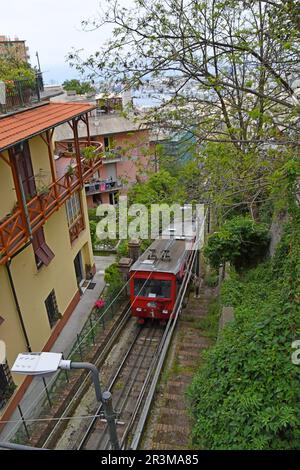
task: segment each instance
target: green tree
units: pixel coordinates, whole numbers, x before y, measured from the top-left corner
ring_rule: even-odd
[[[80,80],[76,79],[72,79],[70,80],[66,80],[63,84],[63,86],[64,90],[69,91],[76,91],[76,93],[80,95],[82,94],[91,93],[95,92],[95,89],[90,82],[81,82]]]
[[[143,204],[148,207],[152,204],[158,204],[165,203],[170,205],[174,203],[178,203],[182,204],[186,198],[185,190],[179,187],[177,178],[173,177],[165,170],[161,170],[160,172],[152,174],[146,182],[136,184],[129,190],[129,199],[131,203]]]
[[[204,252],[210,263],[214,267],[218,269],[219,265],[229,261],[238,269],[255,265],[259,261],[266,255],[266,250],[269,243],[269,239],[268,228],[266,224],[259,224],[254,222],[248,217],[237,216],[226,221],[220,230],[209,237]]]
[[[257,219],[260,203],[269,197],[272,176],[291,156],[287,148],[299,147],[299,101],[292,82],[298,75],[298,65],[300,57],[299,2],[291,0],[253,1],[229,0],[180,1],[136,0],[133,7],[125,7],[117,0],[112,5],[110,1],[104,14],[93,21],[92,27],[101,29],[107,22],[115,27],[111,38],[104,47],[86,60],[82,60],[77,52],[70,54],[71,63],[76,64],[79,70],[92,70],[91,75],[99,75],[108,80],[114,80],[136,88],[145,85],[149,77],[158,79],[171,98],[145,116],[144,120],[157,131],[192,132],[196,140],[196,147],[201,159],[199,168],[195,167],[195,183],[188,167],[183,177],[189,181],[191,189],[186,189],[190,197],[199,197],[216,206],[221,213],[240,208],[242,213],[246,207],[253,219]],[[162,160],[163,170],[170,163],[173,175],[174,162],[166,157],[166,166]],[[203,143],[210,143],[202,152]],[[84,26],[88,29],[89,23],[84,21]]]
[[[295,95],[290,77],[298,77],[299,47],[300,36],[296,16],[299,11],[299,1],[275,1],[206,0],[201,2],[194,0],[187,3],[180,0],[161,1],[157,0],[136,0],[133,6],[125,7],[117,0],[107,2],[107,8],[102,15],[91,22],[83,22],[85,27],[101,28],[108,24],[115,27],[111,38],[104,47],[86,60],[82,60],[77,52],[70,54],[70,60],[81,70],[92,70],[91,76],[100,74],[106,80],[124,81],[133,87],[144,85],[146,77],[160,78],[172,97],[168,107],[165,102],[160,109],[149,117],[151,123],[159,128],[194,130],[195,135],[202,141],[232,142],[235,147],[244,151],[248,148],[256,148],[266,141],[291,143],[291,135],[298,135],[297,123],[300,115],[295,108]]]
[[[29,84],[34,84],[36,77],[36,71],[32,68],[31,68],[29,64],[25,62],[16,61],[9,61],[4,58],[0,58],[0,80],[6,82],[16,80],[24,79],[29,81]]]

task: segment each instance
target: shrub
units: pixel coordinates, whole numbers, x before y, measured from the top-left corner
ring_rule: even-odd
[[[268,228],[266,224],[256,223],[248,217],[238,216],[225,222],[221,230],[211,235],[205,248],[204,253],[213,267],[218,268],[220,264],[229,261],[238,269],[255,265],[266,253],[266,249],[269,243],[269,239]]]
[[[113,263],[113,264],[106,268],[105,270],[104,281],[112,287],[122,286],[122,280],[120,272],[117,263]]]
[[[89,224],[90,226],[90,230],[92,245],[94,246],[96,243],[98,239],[96,234],[97,222],[93,220],[90,220]]]

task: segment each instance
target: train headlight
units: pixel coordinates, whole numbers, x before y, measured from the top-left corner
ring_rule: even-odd
[[[168,314],[169,313],[168,310],[163,310],[162,313],[164,314]]]
[[[136,308],[136,309],[137,312],[141,312],[143,310],[140,308]]]

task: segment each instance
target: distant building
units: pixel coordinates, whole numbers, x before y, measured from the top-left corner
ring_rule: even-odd
[[[2,35],[0,38],[0,58],[6,58],[11,59],[13,58],[19,61],[28,62],[30,58],[27,45],[25,40],[21,40],[16,37],[15,39],[11,39],[7,37]]]
[[[107,95],[102,94],[88,100],[97,104],[97,109],[91,113],[89,120],[91,145],[102,143],[104,151],[103,165],[85,185],[88,207],[92,208],[104,203],[117,204],[119,195],[125,194],[131,185],[141,179],[146,179],[148,170],[152,168],[152,150],[150,146],[149,130],[140,122],[136,122],[135,115],[131,118],[122,116],[121,112],[124,105],[124,98],[120,95]],[[61,154],[72,153],[73,149],[69,142],[72,132],[68,125],[58,127],[55,131],[54,137],[56,144],[56,153]],[[86,126],[80,121],[78,128],[79,140],[87,140]],[[66,101],[79,101],[80,97],[65,96]],[[130,104],[130,99],[127,93],[126,98],[126,105]],[[87,100],[87,97],[81,97],[81,100]],[[57,101],[61,100],[60,96]]]

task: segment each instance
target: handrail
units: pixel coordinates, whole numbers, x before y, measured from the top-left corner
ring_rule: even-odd
[[[60,152],[60,148],[63,153],[65,153],[70,154],[75,156],[74,140],[69,139],[71,140],[59,141],[61,142],[56,142],[56,151]],[[97,141],[88,141],[78,140],[79,148],[95,147],[95,151],[94,149],[95,154],[100,154],[98,153],[103,152],[103,145],[101,142]]]

